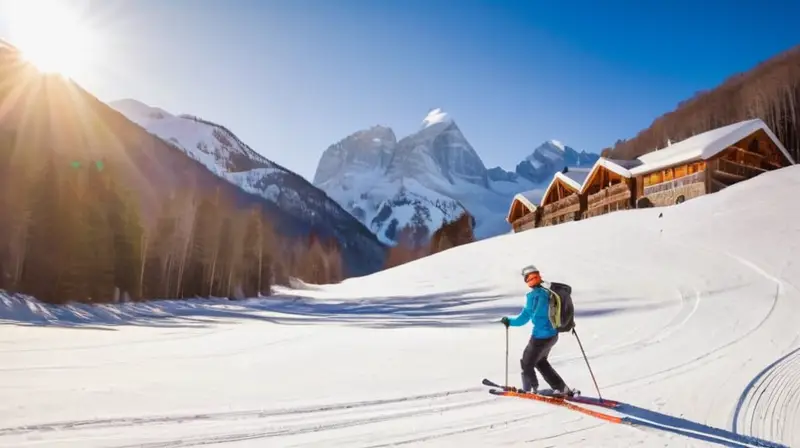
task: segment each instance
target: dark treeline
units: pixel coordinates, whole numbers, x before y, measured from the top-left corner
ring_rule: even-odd
[[[451,222],[443,222],[440,228],[433,233],[427,244],[422,245],[418,244],[416,237],[417,232],[411,227],[406,227],[401,230],[397,239],[397,244],[388,251],[385,267],[390,268],[396,266],[461,245],[475,241],[474,233],[475,219],[469,214],[463,211],[458,218]]]
[[[236,200],[220,187],[207,191],[191,188],[161,192],[165,197],[151,224],[145,225],[137,196],[122,186],[116,164],[99,161],[58,161],[53,158],[24,168],[18,164],[9,171],[9,148],[1,148],[0,156],[0,196],[0,289],[25,293],[47,302],[83,301],[102,302],[129,299],[216,297],[243,298],[269,294],[272,283],[286,283],[291,275],[313,283],[335,282],[343,277],[338,245],[313,237],[291,240],[277,237],[267,216],[259,205],[243,209],[236,208]]]
[[[675,111],[665,114],[654,121],[650,127],[638,133],[636,137],[629,140],[618,140],[614,146],[603,150],[603,155],[621,159],[630,159],[666,146],[668,139],[675,142],[709,130],[752,118],[761,118],[777,136],[796,161],[800,159],[800,124],[798,120],[800,112],[800,45],[761,63],[749,71],[733,76],[712,90],[698,93],[692,98],[679,104]]]

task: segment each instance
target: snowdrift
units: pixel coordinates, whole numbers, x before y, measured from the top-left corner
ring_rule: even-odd
[[[50,307],[26,298],[4,298],[0,307],[0,446],[131,446],[170,447],[249,442],[248,446],[489,446],[527,443],[531,446],[800,446],[800,206],[800,166],[765,174],[717,193],[670,207],[619,212],[586,220],[483,240],[398,267],[338,284],[279,290],[277,296],[237,302],[203,300],[105,306]],[[651,422],[650,426],[617,425],[549,404],[489,395],[479,381],[484,377],[503,383],[505,368],[505,332],[498,318],[520,311],[526,289],[519,276],[520,267],[534,262],[547,278],[573,285],[577,328],[604,397],[624,404],[614,413]],[[574,337],[565,333],[551,355],[551,361],[570,386],[597,395]],[[524,327],[510,329],[509,381],[518,384],[519,358],[531,328]]]

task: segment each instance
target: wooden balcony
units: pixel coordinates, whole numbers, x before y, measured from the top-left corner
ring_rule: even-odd
[[[622,200],[629,200],[631,197],[631,192],[627,183],[619,183],[603,189],[597,193],[588,196],[588,207],[590,208],[603,206],[611,202],[616,202]]]
[[[583,214],[584,218],[598,216],[613,211],[630,208],[632,194],[630,188],[627,183],[622,182],[603,189],[599,192],[588,196],[587,209]]]
[[[556,202],[544,206],[541,221],[543,226],[556,224],[575,220],[579,218],[581,206],[580,198],[578,194],[574,193],[569,196]]]
[[[561,211],[565,209],[570,209],[574,207],[580,208],[580,199],[578,194],[574,193],[569,196],[558,201],[548,204],[543,207],[543,214],[549,214]]]
[[[672,190],[678,188],[678,187],[695,183],[703,183],[705,179],[705,171],[701,171],[675,179],[643,187],[643,195],[645,196],[664,191]]]
[[[758,167],[723,158],[713,160],[710,164],[710,167],[715,177],[720,177],[729,179],[734,182],[747,179],[752,178],[767,171],[765,169]]]
[[[535,220],[536,214],[535,212],[531,212],[513,221],[512,226],[515,232],[517,232],[529,229],[535,227]]]

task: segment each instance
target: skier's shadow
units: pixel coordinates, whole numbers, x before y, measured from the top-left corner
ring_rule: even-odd
[[[682,418],[669,415],[621,402],[617,402],[618,406],[613,410],[623,415],[623,423],[669,432],[691,438],[730,447],[741,448],[748,448],[755,446],[774,448],[789,448],[788,446],[750,436],[739,434],[726,430],[706,425]],[[595,398],[591,401],[600,401]]]

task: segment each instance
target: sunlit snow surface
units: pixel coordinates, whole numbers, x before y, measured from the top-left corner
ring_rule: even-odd
[[[272,297],[238,302],[207,300],[146,303],[140,305],[52,307],[17,298],[3,298],[0,312],[0,447],[179,447],[204,445],[257,446],[534,446],[630,447],[635,446],[754,446],[733,431],[789,446],[800,446],[800,208],[793,206],[800,194],[800,168],[792,167],[674,207],[625,211],[577,222],[483,240],[373,275],[330,286],[301,285]],[[517,272],[529,262],[538,265],[547,279],[571,283],[577,311],[577,328],[604,397],[626,403],[620,414],[651,420],[663,429],[612,424],[574,411],[532,401],[490,396],[479,382],[484,377],[504,382],[505,332],[498,318],[519,311],[526,289]],[[592,396],[597,395],[574,336],[565,333],[551,355],[554,365],[570,385]],[[509,380],[518,384],[519,358],[531,328],[510,329]]]

